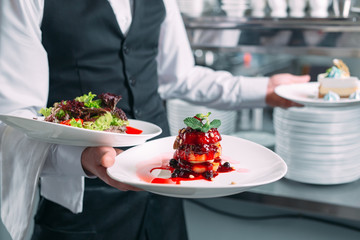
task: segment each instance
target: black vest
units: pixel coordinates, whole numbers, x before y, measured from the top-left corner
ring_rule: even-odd
[[[155,58],[158,52],[158,42],[160,31],[160,26],[165,16],[165,8],[162,0],[134,0],[133,18],[131,26],[126,37],[122,34],[108,0],[46,0],[42,25],[42,41],[48,55],[50,75],[50,83],[48,105],[51,106],[54,102],[73,98],[91,92],[97,94],[109,92],[121,95],[122,99],[118,105],[126,113],[128,117],[152,122],[160,126],[163,130],[162,136],[169,134],[165,110],[161,99],[157,92],[158,88],[157,65]]]
[[[91,92],[98,94],[109,92],[122,95],[123,99],[119,102],[118,107],[122,108],[129,118],[134,118],[152,122],[160,126],[163,130],[162,137],[169,134],[166,115],[162,101],[157,93],[158,87],[156,56],[158,52],[158,40],[160,32],[160,26],[165,16],[165,8],[162,0],[134,0],[134,8],[132,24],[126,37],[121,32],[112,9],[107,0],[45,0],[44,13],[42,25],[42,41],[48,55],[50,73],[49,106],[58,101],[65,99],[70,99]],[[187,236],[181,199],[164,197],[144,192],[122,192],[112,188],[97,179],[85,179],[86,187],[84,195],[84,212],[77,214],[73,214],[68,210],[42,197],[36,217],[33,240],[64,239],[68,240],[113,239],[152,239],[156,240],[163,239],[186,240]]]

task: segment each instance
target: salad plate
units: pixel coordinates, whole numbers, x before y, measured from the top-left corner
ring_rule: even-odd
[[[360,104],[360,99],[347,99],[343,98],[339,100],[335,101],[327,101],[322,98],[318,98],[318,92],[319,82],[310,82],[308,83],[281,85],[275,88],[275,93],[281,97],[306,106],[325,107],[336,107],[353,105]]]
[[[173,197],[188,198],[205,198],[226,196],[239,193],[261,185],[270,183],[280,179],[287,173],[287,166],[281,157],[272,151],[256,143],[237,137],[226,135],[222,135],[222,160],[230,162],[235,169],[234,171],[219,174],[211,181],[202,179],[196,180],[182,180],[179,182],[173,182],[166,173],[162,174],[158,172],[154,174],[152,170],[157,168],[172,158],[174,153],[173,146],[175,136],[168,137],[150,141],[125,151],[116,157],[115,164],[106,170],[109,176],[116,180],[139,188],[156,194]],[[164,181],[153,181],[160,179]]]
[[[69,126],[61,124],[43,121],[43,117],[32,118],[7,115],[0,115],[0,121],[1,121],[10,126],[18,129],[24,132],[29,137],[42,141],[52,143],[76,146],[102,146],[123,147],[139,145],[152,138],[162,133],[162,129],[158,126],[148,122],[129,119],[129,126],[139,129],[143,131],[141,134],[136,134],[116,133],[101,131],[91,130]]]

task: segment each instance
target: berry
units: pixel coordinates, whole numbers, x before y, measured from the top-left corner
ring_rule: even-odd
[[[183,177],[184,178],[188,177],[189,173],[188,175],[188,172],[183,170],[184,171],[180,171],[179,176],[179,177]]]
[[[213,171],[207,171],[203,173],[203,176],[206,178],[204,179],[211,180],[213,177]]]
[[[174,178],[179,177],[180,171],[179,169],[175,169],[171,175],[171,178]]]
[[[229,162],[225,162],[223,165],[224,168],[228,169],[232,168],[231,167]]]
[[[169,162],[170,167],[175,168],[179,167],[178,166],[178,161],[176,159],[172,158]]]

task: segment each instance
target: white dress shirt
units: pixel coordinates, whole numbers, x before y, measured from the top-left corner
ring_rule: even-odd
[[[84,148],[71,146],[48,144],[29,139],[22,133],[14,130],[0,122],[0,146],[1,178],[8,187],[2,187],[2,217],[4,222],[14,239],[22,239],[31,215],[37,178],[41,173],[41,195],[66,207],[76,213],[81,212],[83,196],[85,174],[81,166],[80,158]],[[236,110],[244,108],[265,106],[265,96],[268,78],[235,77],[224,71],[214,71],[206,67],[195,66],[193,55],[187,37],[183,22],[175,0],[164,0],[166,11],[166,17],[161,26],[159,45],[159,53],[157,57],[159,81],[159,93],[163,99],[177,98],[215,108]],[[39,109],[46,106],[48,94],[49,79],[47,54],[41,42],[41,26],[44,4],[44,0],[1,0],[0,4],[0,114],[11,114],[24,115],[30,111],[35,116]],[[126,35],[131,25],[132,17],[132,0],[108,0],[113,10],[121,30]],[[27,182],[23,188],[12,189],[19,180],[24,180],[23,175],[31,177],[32,181]],[[13,191],[27,191],[22,200],[17,198]],[[18,169],[21,164],[31,164],[32,168]],[[21,146],[21,148],[9,148],[4,146]],[[16,219],[12,218],[14,214],[19,215]],[[32,191],[24,190],[30,186]],[[19,210],[13,210],[17,204]]]

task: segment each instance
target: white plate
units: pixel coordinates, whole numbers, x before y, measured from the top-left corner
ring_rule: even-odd
[[[306,122],[328,123],[347,122],[351,122],[355,121],[360,118],[360,108],[356,105],[354,106],[333,107],[329,108],[309,107],[293,107],[285,109],[278,107],[274,108],[274,116],[281,118],[290,120],[294,120]]]
[[[171,159],[174,152],[173,147],[175,136],[154,140],[128,150],[117,156],[115,164],[111,167],[107,169],[108,174],[115,180],[158,194],[172,197],[195,198],[206,198],[230,195],[242,192],[257,186],[270,183],[280,179],[286,174],[287,168],[286,164],[277,154],[266,148],[250,141],[235,137],[226,135],[222,135],[221,145],[223,150],[222,157],[223,161],[228,161],[235,167],[236,171],[225,173],[221,173],[212,181],[201,180],[187,181],[181,181],[180,184],[174,184],[150,183],[154,177],[148,172],[155,167],[160,167],[163,162],[167,163]],[[148,181],[143,180],[141,175],[148,175]]]
[[[154,124],[138,120],[129,119],[130,126],[143,130],[143,134],[127,134],[115,133],[91,130],[79,128],[43,121],[43,118],[38,118],[37,120],[30,118],[6,115],[0,115],[0,120],[8,125],[23,131],[28,136],[45,142],[76,146],[107,146],[118,147],[133,146],[141,144],[150,139],[162,133],[161,128]]]
[[[360,100],[356,99],[347,99],[343,98],[337,101],[327,101],[321,98],[318,98],[318,90],[319,84],[316,82],[308,82],[310,83],[295,84],[281,85],[275,88],[275,93],[284,98],[303,105],[308,106],[326,107],[345,106],[359,104]]]

